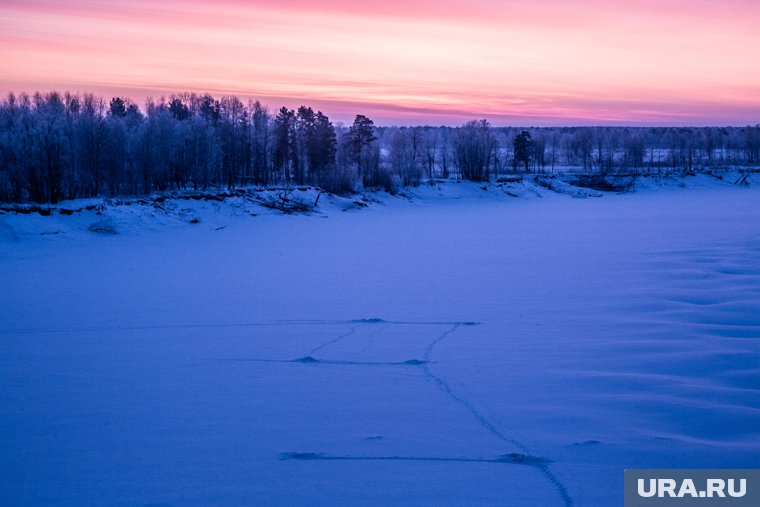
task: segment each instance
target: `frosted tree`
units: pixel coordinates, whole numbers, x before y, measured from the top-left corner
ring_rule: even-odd
[[[458,129],[454,138],[454,148],[457,165],[462,178],[473,181],[484,181],[488,179],[497,143],[488,121],[484,120],[477,121],[473,120],[467,123]]]

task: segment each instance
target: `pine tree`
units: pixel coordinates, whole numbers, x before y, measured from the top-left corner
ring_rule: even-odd
[[[516,136],[513,142],[514,152],[514,162],[515,168],[519,165],[524,165],[526,173],[529,169],[533,141],[530,134],[528,131],[523,131],[517,136]]]
[[[378,165],[373,160],[372,154],[369,149],[377,139],[374,133],[374,121],[363,115],[357,115],[345,138],[345,142],[347,146],[350,159],[357,169],[359,179],[375,179],[369,173]]]
[[[125,102],[121,97],[115,97],[111,99],[109,106],[110,115],[113,117],[118,117],[122,118],[127,116],[127,110]]]
[[[293,126],[295,114],[293,110],[282,107],[273,121],[274,145],[274,152],[273,156],[274,170],[281,173],[285,182],[289,183],[291,177],[290,170],[290,163],[292,159],[293,137]]]

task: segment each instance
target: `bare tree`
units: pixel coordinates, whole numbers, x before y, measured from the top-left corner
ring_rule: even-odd
[[[461,178],[473,181],[487,181],[493,159],[496,146],[496,140],[491,130],[491,126],[487,120],[473,121],[467,123],[458,129],[454,138],[454,150],[459,171]]]

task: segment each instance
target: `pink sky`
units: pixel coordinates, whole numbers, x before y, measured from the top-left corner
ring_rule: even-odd
[[[760,8],[758,0],[586,0],[570,2],[542,0],[396,0],[343,2],[336,0],[103,1],[0,0],[0,92],[47,90],[92,91],[105,96],[126,95],[142,103],[145,97],[192,91],[259,99],[270,107],[312,105],[338,121],[349,121],[355,113],[367,114],[381,124],[457,124],[472,118],[487,118],[497,125],[634,124],[754,124],[760,122]]]

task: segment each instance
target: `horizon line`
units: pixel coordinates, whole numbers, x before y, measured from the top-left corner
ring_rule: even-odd
[[[655,122],[643,120],[626,120],[620,119],[596,120],[580,117],[569,117],[566,123],[559,123],[558,117],[542,116],[538,123],[510,123],[498,117],[517,116],[504,113],[481,114],[458,111],[449,114],[445,111],[433,109],[426,111],[429,115],[441,117],[443,123],[394,122],[381,113],[387,109],[380,104],[366,103],[367,109],[355,108],[347,117],[345,107],[342,113],[328,115],[330,119],[336,125],[348,126],[356,115],[368,116],[378,128],[459,128],[471,121],[486,120],[492,128],[554,129],[561,128],[631,128],[635,129],[658,128],[741,128],[760,126],[760,117],[754,122],[739,123],[727,121],[723,122],[711,122],[707,119],[688,123],[675,120]],[[261,103],[272,115],[282,107],[297,109],[297,104],[317,110],[325,109],[309,105],[316,103],[330,106],[333,101],[318,98],[308,99],[291,97],[283,98],[279,106],[271,106],[270,101],[275,97],[262,97],[249,93],[230,93],[207,91],[183,91],[173,92],[157,89],[157,94],[142,94],[136,100],[135,96],[122,93],[105,93],[99,91],[47,88],[33,91],[6,89],[2,101],[8,100],[11,95],[18,97],[24,95],[32,97],[37,94],[47,95],[54,92],[62,96],[68,95],[76,96],[93,95],[108,104],[112,98],[126,99],[137,106],[141,113],[146,114],[148,100],[158,102],[163,100],[167,103],[174,97],[185,95],[203,96],[208,95],[217,101],[225,97],[233,97]],[[415,108],[414,112],[425,114],[419,109]],[[403,105],[395,108],[403,110]],[[376,120],[372,116],[381,118]]]

